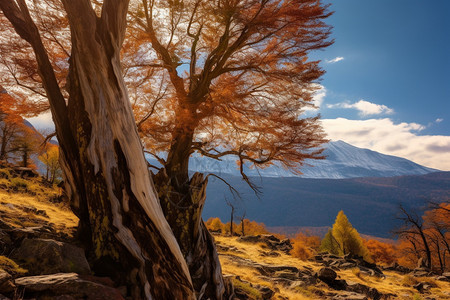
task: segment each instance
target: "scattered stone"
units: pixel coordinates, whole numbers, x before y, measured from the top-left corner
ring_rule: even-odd
[[[368,294],[370,287],[367,286],[363,284],[351,281],[347,281],[347,290],[350,291],[361,294]]]
[[[12,277],[9,273],[2,269],[0,269],[0,285],[9,280],[13,278]]]
[[[67,273],[72,272],[80,274],[90,274],[91,272],[83,250],[70,244],[49,239],[24,239],[20,247],[13,253],[13,257],[19,262],[22,262],[23,267],[28,269],[30,275],[41,275],[57,273]]]
[[[423,293],[425,289],[425,287],[424,283],[420,282],[416,284],[412,287],[414,288],[420,292],[421,293]]]
[[[336,279],[337,275],[337,273],[333,270],[330,268],[326,267],[320,269],[317,274],[317,277],[326,283],[332,282]]]
[[[314,259],[317,262],[327,267],[330,267],[337,270],[342,269],[346,269],[355,267],[359,267],[362,272],[370,276],[374,276],[380,278],[384,278],[385,276],[377,265],[366,261],[361,257],[348,254],[343,257],[338,257],[334,255],[326,253],[322,253],[315,256]]]
[[[9,281],[6,281],[0,285],[0,294],[9,294],[15,291],[16,287],[13,282],[12,280],[7,280]]]
[[[282,251],[286,253],[289,253],[293,248],[293,247],[289,239],[287,239],[281,240],[276,237],[272,235],[266,234],[267,235],[246,236],[242,236],[237,239],[238,241],[243,242],[256,244],[257,243],[264,243],[269,249],[273,250]]]
[[[35,214],[36,215],[42,216],[46,218],[49,218],[45,210],[38,210],[37,208],[30,206],[22,206],[21,208],[24,212],[31,213]]]
[[[24,277],[16,279],[15,283],[17,287],[25,292],[25,296],[30,297],[37,295],[41,297],[48,295],[64,297],[58,299],[79,299],[100,300],[104,299],[119,300],[124,300],[119,290],[94,282],[85,279],[81,276],[75,273],[61,273],[55,274],[38,276]]]
[[[303,281],[298,280],[293,282],[292,282],[290,286],[290,289],[295,289],[299,287],[303,287],[307,286],[307,283]]]
[[[313,276],[308,275],[304,275],[299,277],[302,281],[310,285],[313,285],[317,283],[317,278]]]
[[[237,239],[237,241],[241,242],[252,243],[256,244],[257,243],[261,241],[261,237],[260,235],[252,236],[254,235],[249,235],[247,236],[242,236]]]
[[[0,253],[9,253],[12,247],[12,241],[8,233],[0,229]]]
[[[405,267],[400,265],[399,266],[397,262],[395,262],[389,266],[383,268],[384,270],[393,271],[403,274],[406,274],[411,272],[411,269]]]
[[[272,277],[279,278],[288,279],[294,281],[298,280],[299,276],[298,277],[298,272],[284,271],[276,271],[272,276]]]
[[[332,300],[368,300],[368,298],[367,296],[351,292],[347,292],[340,294],[333,297]]]
[[[15,228],[9,231],[8,232],[11,238],[14,242],[16,245],[20,245],[21,242],[26,238],[30,239],[37,238],[50,239],[59,237],[58,236],[58,235],[54,229],[54,228],[48,225],[44,225],[42,226],[29,227],[21,228]]]
[[[425,277],[431,275],[431,273],[427,271],[419,270],[412,270],[414,271],[410,274],[416,277]]]
[[[266,257],[277,257],[281,256],[281,254],[277,252],[273,251],[264,251],[260,250],[259,252],[261,256]]]
[[[230,247],[221,245],[220,244],[216,244],[216,247],[217,251],[221,251],[224,252],[229,251]]]
[[[298,268],[291,266],[277,266],[261,264],[254,264],[255,268],[263,275],[268,276],[272,276],[274,273],[279,272],[287,272],[291,273],[298,274],[299,271]]]
[[[443,276],[438,276],[436,277],[435,278],[435,279],[441,281],[445,281],[450,282],[450,281],[447,277]]]
[[[330,287],[336,290],[346,290],[347,288],[347,284],[345,280],[341,279],[337,279],[328,284]]]
[[[223,252],[228,252],[226,251],[238,253],[244,253],[236,247],[232,246],[225,246],[218,244],[217,243],[216,248],[217,250]]]
[[[274,291],[268,287],[264,286],[265,287],[261,287],[259,290],[263,299],[271,299],[274,293]]]
[[[346,269],[355,267],[356,265],[356,264],[349,262],[345,263],[344,263],[340,265],[340,268]]]
[[[2,269],[0,269],[0,295],[1,297],[1,294],[6,294],[10,293],[15,290],[14,289],[15,287],[12,281],[12,277],[9,273]],[[1,300],[2,298],[0,297],[0,299]]]
[[[370,288],[367,294],[367,295],[370,299],[377,300],[381,299],[383,295],[384,294],[382,294],[375,288]],[[393,294],[387,294],[389,295],[384,295],[388,300],[390,298],[388,297],[394,296],[395,298],[395,295]]]

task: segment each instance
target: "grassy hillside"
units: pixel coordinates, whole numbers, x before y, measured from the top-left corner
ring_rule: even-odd
[[[251,244],[238,241],[238,237],[215,236],[219,251],[224,274],[237,276],[247,283],[247,289],[251,288],[250,284],[254,285],[266,286],[276,292],[271,299],[330,299],[335,298],[346,299],[347,292],[335,290],[329,287],[323,282],[319,281],[315,284],[306,285],[299,280],[288,280],[286,274],[278,273],[278,279],[276,273],[272,277],[264,276],[257,265],[261,264],[267,266],[290,266],[298,268],[300,271],[305,270],[316,272],[324,266],[312,260],[305,261],[276,250],[277,256],[267,256],[268,249],[261,244]],[[450,283],[436,280],[431,277],[415,277],[384,270],[385,278],[381,278],[362,274],[357,267],[344,270],[340,269],[336,271],[340,279],[369,286],[375,288],[384,295],[391,295],[389,299],[413,299],[417,300],[424,299],[450,299]],[[420,282],[429,283],[432,287],[427,294],[421,294],[412,286]],[[254,298],[258,299],[257,291]]]
[[[10,226],[20,228],[42,226],[50,226],[57,231],[68,235],[72,234],[74,229],[78,222],[77,218],[70,210],[68,204],[63,201],[61,195],[61,189],[54,185],[46,184],[40,177],[30,178],[22,178],[16,175],[13,170],[4,168],[0,170],[0,221]]]
[[[276,299],[280,300],[293,299],[366,299],[364,295],[332,288],[318,278],[315,274],[325,267],[322,263],[314,260],[302,260],[294,257],[284,249],[275,250],[260,242],[248,242],[240,241],[238,237],[214,235],[223,271],[226,277],[232,281],[236,290],[236,299]],[[39,178],[25,179],[16,177],[7,170],[2,169],[0,173],[0,225],[18,228],[41,227],[50,227],[65,236],[70,237],[74,232],[77,221],[65,202],[60,202],[60,191],[58,187],[45,185]],[[354,286],[363,286],[376,289],[388,299],[450,299],[450,283],[438,280],[433,277],[415,277],[391,271],[384,271],[385,278],[369,275],[357,267],[348,269],[334,268],[339,278]],[[418,283],[426,284],[430,287],[422,294],[412,286]],[[0,268],[3,261],[13,264],[6,257],[0,256]],[[21,266],[14,266],[19,271]]]

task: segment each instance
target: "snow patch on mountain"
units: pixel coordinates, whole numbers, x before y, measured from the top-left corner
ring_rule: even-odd
[[[425,167],[403,158],[382,154],[372,150],[359,148],[342,141],[331,141],[325,147],[324,155],[327,157],[323,160],[312,160],[306,161],[305,165],[301,169],[302,175],[295,174],[277,165],[270,166],[263,169],[250,168],[247,164],[244,168],[245,173],[249,176],[276,177],[328,178],[333,179],[364,177],[387,177],[407,175],[420,175],[439,171],[437,170]],[[223,157],[221,161],[197,155],[192,155],[190,162],[190,170],[196,172],[234,175],[239,176],[240,174],[236,157],[231,156],[227,157]],[[156,164],[155,160],[150,159],[152,164]]]

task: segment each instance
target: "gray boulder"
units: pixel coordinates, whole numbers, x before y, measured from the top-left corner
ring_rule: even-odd
[[[25,238],[21,245],[13,254],[13,258],[22,263],[23,267],[28,269],[30,275],[41,275],[57,273],[68,273],[72,272],[80,274],[90,274],[91,272],[83,250],[70,244],[50,239],[29,239]]]
[[[85,278],[77,273],[58,273],[58,274],[24,277],[16,279],[15,283],[19,290],[25,291],[25,296],[29,297],[33,297],[37,296],[42,297],[48,296],[55,297],[51,299],[77,299],[100,300],[108,299],[109,300],[123,300],[124,298],[118,290],[108,286],[89,280],[89,276]]]
[[[337,273],[333,270],[331,268],[325,267],[319,270],[317,274],[317,277],[326,283],[332,282],[336,279],[337,275]]]
[[[0,300],[2,299],[1,296],[3,294],[7,294],[12,292],[13,290],[14,292],[15,287],[12,281],[12,277],[9,273],[2,269],[0,269]]]

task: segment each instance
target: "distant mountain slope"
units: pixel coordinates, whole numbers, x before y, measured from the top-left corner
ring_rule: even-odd
[[[403,158],[383,154],[373,151],[356,147],[342,141],[327,143],[324,154],[327,158],[323,160],[308,161],[312,166],[306,166],[301,169],[303,178],[332,178],[336,179],[343,178],[368,177],[386,177],[408,175],[419,175],[439,171],[437,170],[425,167]],[[235,157],[225,157],[220,161],[194,155],[191,159],[190,164],[190,170],[209,173],[224,174],[239,176],[239,171],[237,167]],[[299,177],[293,173],[278,166],[272,166],[262,170],[258,170],[246,168],[246,174],[251,176],[276,177]]]
[[[263,194],[259,200],[253,192],[239,177],[231,176],[223,176],[226,180],[241,192],[242,200],[237,200],[238,210],[235,215],[239,216],[245,209],[246,218],[260,222],[264,222],[267,226],[309,226],[314,227],[331,226],[339,210],[344,210],[350,221],[359,232],[370,235],[382,237],[390,237],[390,231],[399,224],[395,217],[398,211],[398,206],[401,202],[407,207],[422,207],[429,200],[441,201],[450,198],[450,172],[438,172],[431,174],[385,178],[328,179],[286,178],[271,178],[267,177],[253,178],[254,182],[262,187]],[[226,205],[225,198],[231,199],[228,188],[218,180],[211,178],[207,191],[207,199],[204,210],[204,219],[218,216],[224,221],[229,221],[230,208]]]

